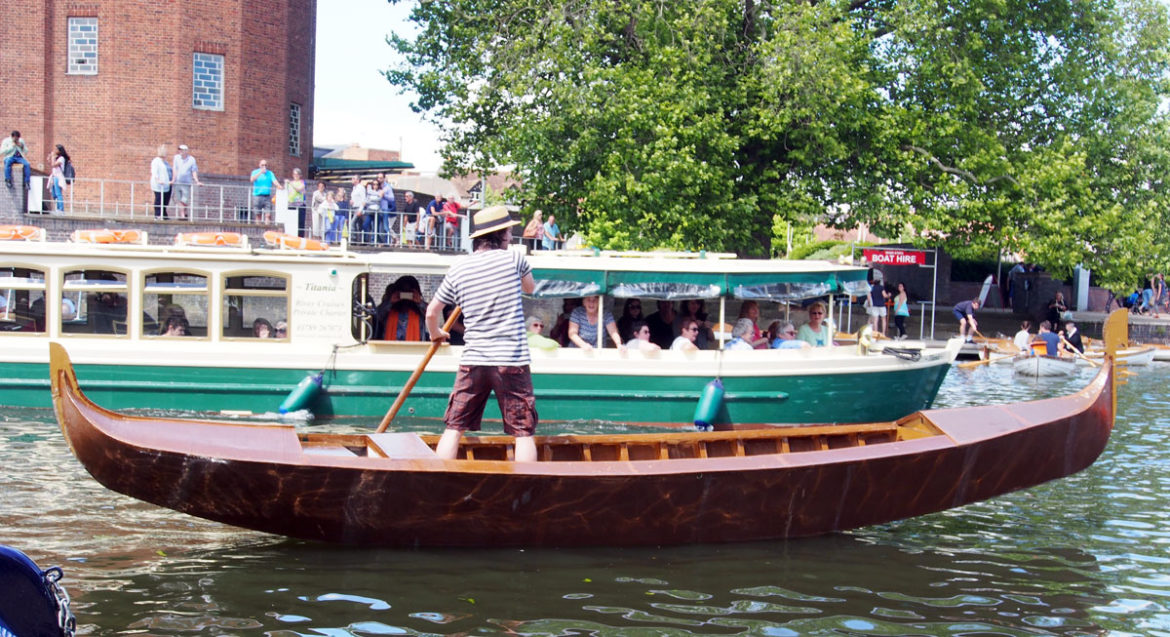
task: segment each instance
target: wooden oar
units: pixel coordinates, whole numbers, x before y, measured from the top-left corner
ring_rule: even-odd
[[[977,361],[970,361],[962,363],[957,363],[956,367],[967,370],[976,368],[980,366],[989,364],[1012,358],[1014,357],[1012,356],[989,357],[986,359],[981,359]]]
[[[436,340],[432,340],[430,347],[417,368],[404,385],[395,401],[383,418],[375,433],[383,433],[387,428],[396,415],[439,347],[441,342]],[[442,328],[444,332],[449,332],[461,314],[461,308],[457,305],[451,313]]]

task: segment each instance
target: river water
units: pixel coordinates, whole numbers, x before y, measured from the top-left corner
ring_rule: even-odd
[[[22,549],[42,567],[62,565],[81,634],[327,636],[493,634],[627,636],[676,635],[1170,635],[1170,471],[1170,403],[1164,398],[1170,366],[1155,364],[1121,386],[1115,431],[1107,450],[1094,466],[1076,476],[959,509],[837,535],[795,541],[648,549],[529,550],[367,550],[289,540],[188,517],[107,491],[88,476],[69,452],[48,410],[8,410],[0,420],[0,542]],[[1021,382],[1005,367],[950,371],[936,405],[976,405],[1067,393],[1087,383],[1090,371],[1072,380]]]

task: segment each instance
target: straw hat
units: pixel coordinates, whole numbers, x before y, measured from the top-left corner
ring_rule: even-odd
[[[469,238],[474,238],[495,232],[499,230],[521,224],[519,220],[513,220],[505,206],[492,206],[476,213],[473,218],[473,231]]]

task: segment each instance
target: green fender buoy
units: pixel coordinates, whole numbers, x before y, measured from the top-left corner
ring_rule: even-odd
[[[720,379],[714,379],[705,385],[701,393],[694,415],[693,421],[697,430],[704,431],[711,431],[716,417],[722,404],[724,393],[724,389]]]
[[[280,414],[285,414],[304,409],[322,388],[322,374],[316,373],[307,376],[293,389],[280,405],[278,410]]]

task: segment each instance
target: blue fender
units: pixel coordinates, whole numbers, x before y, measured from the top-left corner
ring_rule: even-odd
[[[54,582],[61,578],[61,571],[56,567],[43,571],[22,552],[8,546],[0,545],[0,600],[0,637],[59,637],[72,634],[72,615],[68,615],[67,600],[65,604],[65,613],[68,617],[68,628],[63,628],[59,621],[59,612],[62,606],[54,592]]]

